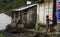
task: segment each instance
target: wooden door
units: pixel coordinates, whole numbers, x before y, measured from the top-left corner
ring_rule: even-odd
[[[27,24],[27,13],[23,13],[22,18],[23,24]]]

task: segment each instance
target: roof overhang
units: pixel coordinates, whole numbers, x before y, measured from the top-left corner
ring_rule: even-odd
[[[37,6],[37,4],[33,4],[29,5],[25,7],[23,7],[16,9],[10,10],[13,11],[20,11],[28,9],[32,7]]]

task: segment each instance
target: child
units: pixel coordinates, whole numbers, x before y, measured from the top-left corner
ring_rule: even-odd
[[[46,25],[47,23],[46,28],[47,26],[46,31],[47,33],[49,28],[51,33],[52,31],[56,30],[54,29],[54,25],[52,23],[50,26],[49,21],[54,22],[50,19],[49,18],[48,14],[46,17]]]
[[[47,14],[46,19],[46,25],[47,23],[46,28],[46,32],[48,32],[49,26],[49,16]]]

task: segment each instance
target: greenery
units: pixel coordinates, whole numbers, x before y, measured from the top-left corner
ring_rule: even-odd
[[[0,37],[6,37],[2,34],[0,34]]]
[[[26,5],[26,1],[28,0],[8,0],[10,1],[6,0],[0,0],[0,13],[3,12],[10,10],[14,8],[20,7]],[[30,0],[34,2],[38,0]]]

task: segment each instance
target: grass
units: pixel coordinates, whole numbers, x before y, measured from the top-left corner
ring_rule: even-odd
[[[2,34],[0,34],[0,37],[6,37]]]

